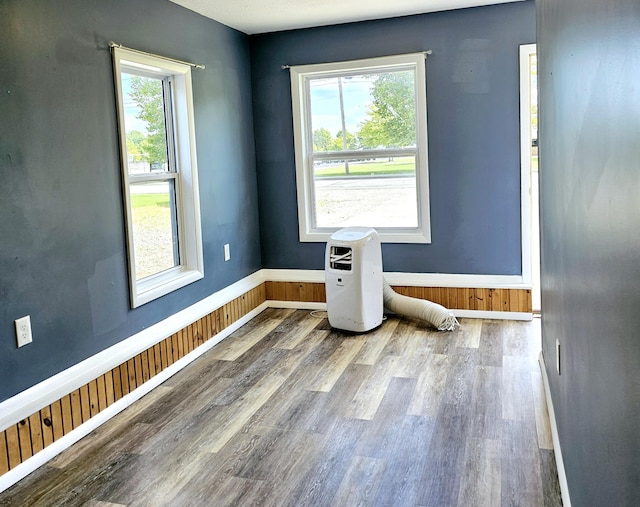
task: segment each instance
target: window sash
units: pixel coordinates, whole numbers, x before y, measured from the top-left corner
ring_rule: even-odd
[[[317,227],[315,213],[316,195],[314,177],[314,163],[320,161],[341,160],[350,161],[365,158],[378,158],[382,156],[415,156],[416,166],[416,192],[418,220],[418,227],[375,227],[381,231],[380,237],[383,242],[416,243],[431,243],[430,226],[427,143],[425,57],[423,53],[419,53],[362,60],[298,66],[291,67],[292,106],[294,115],[294,127],[299,228],[300,241],[327,241],[331,233],[340,227]],[[320,77],[342,77],[367,74],[378,74],[409,70],[414,70],[414,96],[416,112],[416,145],[411,147],[352,150],[314,151],[313,144],[313,135],[310,81]]]
[[[162,79],[162,84],[164,103],[165,125],[165,129],[167,153],[167,159],[169,172],[177,173],[179,169],[176,158],[176,136],[174,110],[175,105],[174,101],[173,84],[173,76],[169,76]]]
[[[315,151],[317,152],[310,153],[310,160],[334,160],[338,159],[353,160],[371,158],[394,157],[400,157],[408,155],[418,155],[418,148],[401,148],[399,149],[378,149],[356,150],[333,151],[323,152]]]
[[[134,308],[204,277],[196,156],[190,67],[173,61],[147,55],[141,55],[123,48],[114,48],[113,53],[120,138],[123,186],[128,249],[131,304]],[[162,81],[165,122],[165,134],[167,142],[167,170],[141,174],[130,174],[127,152],[122,77],[123,73],[158,79]],[[170,199],[174,206],[170,213],[176,229],[178,265],[137,280],[134,247],[133,214],[131,196],[131,184],[173,181],[173,194]]]
[[[312,222],[314,230],[332,232],[338,223],[340,227],[355,226],[374,227],[381,233],[388,231],[401,231],[408,233],[419,225],[420,207],[416,190],[418,186],[419,176],[416,170],[417,160],[415,156],[409,155],[391,162],[385,157],[351,162],[349,166],[349,175],[346,174],[346,161],[338,159],[325,168],[333,173],[336,169],[344,169],[345,173],[338,175],[317,174],[325,169],[321,166],[314,173]],[[372,174],[367,171],[383,171],[388,168],[389,164],[407,166],[408,171],[390,176],[383,174]],[[371,207],[371,200],[377,203]]]
[[[319,75],[305,76],[304,81],[306,104],[305,116],[308,147],[309,152],[314,153],[318,153],[321,151],[316,151],[313,146],[313,134],[314,130],[313,119],[313,109],[311,101],[311,82],[320,79],[349,78],[353,78],[363,76],[374,76],[382,74],[390,74],[404,72],[412,72],[413,76],[413,102],[417,119],[418,113],[417,109],[418,99],[418,77],[415,64],[407,66],[398,66],[391,68],[381,68],[374,70],[367,70],[361,71],[357,69]],[[344,95],[344,88],[350,83],[348,82],[340,86],[340,95],[341,109],[344,107],[342,102]],[[417,127],[412,145],[417,147]],[[394,149],[389,147],[376,149]],[[349,150],[331,150],[334,151],[351,151]],[[400,149],[410,147],[408,146],[398,148]]]
[[[137,283],[171,269],[178,267],[183,264],[182,248],[180,246],[180,233],[178,215],[178,193],[177,185],[179,181],[173,174],[168,177],[151,180],[146,180],[136,183],[130,182],[129,189],[132,196],[131,213],[133,220],[138,215],[140,220],[145,220],[148,206],[142,206],[138,208],[133,208],[133,199],[137,196],[143,195],[160,196],[167,196],[169,205],[167,210],[168,216],[161,210],[156,212],[154,218],[153,231],[155,238],[151,249],[144,241],[144,234],[132,235],[134,246],[132,256],[133,261],[131,268]],[[165,188],[160,188],[161,192],[154,191],[150,192],[145,190],[134,192],[135,187],[141,185],[149,186],[154,183],[168,183]]]

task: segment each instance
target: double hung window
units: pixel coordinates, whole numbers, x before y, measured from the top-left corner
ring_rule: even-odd
[[[199,279],[204,276],[200,219],[190,66],[169,60],[115,47],[113,51],[116,81],[125,209],[127,229],[130,286],[132,306],[136,307]]]
[[[417,53],[362,60],[291,67],[292,104],[293,108],[299,226],[300,241],[326,241],[332,232],[346,226],[374,226],[384,242],[430,243],[425,66],[425,54]]]

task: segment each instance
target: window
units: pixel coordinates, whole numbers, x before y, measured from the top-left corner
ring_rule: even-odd
[[[430,243],[426,109],[425,54],[417,53],[363,60],[291,67],[292,103],[293,107],[299,227],[300,241],[327,241],[333,231],[346,226],[366,226],[376,228],[382,241],[402,243]]]
[[[191,82],[191,66],[169,60],[116,47],[113,50],[118,111],[128,248],[131,299],[132,307],[136,307],[204,277]]]

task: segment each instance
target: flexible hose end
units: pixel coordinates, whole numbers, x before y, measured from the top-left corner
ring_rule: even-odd
[[[384,278],[383,281],[383,293],[384,307],[397,314],[420,319],[427,322],[440,331],[452,331],[460,325],[453,313],[449,310],[441,305],[430,301],[410,297],[399,294],[394,290]]]

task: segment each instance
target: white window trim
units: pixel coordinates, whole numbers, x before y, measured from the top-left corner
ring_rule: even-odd
[[[306,81],[309,77],[315,77],[347,71],[365,71],[391,69],[398,67],[415,66],[416,76],[416,118],[417,140],[416,163],[416,186],[418,194],[418,228],[376,228],[381,241],[387,243],[431,243],[429,191],[427,127],[425,52],[384,57],[320,64],[290,66],[295,154],[299,232],[300,242],[326,242],[337,228],[314,228],[312,214],[314,199],[311,153],[312,147],[308,141],[310,137],[310,105],[305,91]],[[301,107],[304,100],[306,107]]]
[[[118,114],[124,200],[127,232],[131,306],[135,308],[203,278],[204,270],[195,134],[194,113],[192,91],[191,66],[174,61],[121,48],[115,47],[113,53]],[[123,67],[130,67],[158,77],[166,77],[171,76],[173,89],[173,108],[176,164],[175,193],[176,191],[179,252],[179,265],[173,268],[141,280],[136,280],[131,206],[130,183],[126,145],[126,134],[124,124],[123,94],[120,75]]]
[[[531,126],[530,122],[531,106],[531,83],[529,63],[530,56],[536,54],[537,48],[536,44],[520,45],[519,52],[520,92],[520,139],[521,161],[521,215],[522,269],[523,282],[530,284],[533,282],[532,277],[532,195],[531,166],[532,149],[531,142]]]

